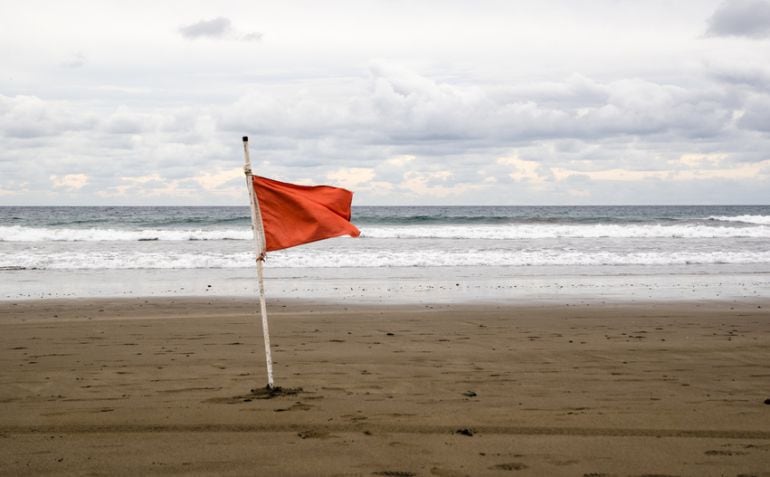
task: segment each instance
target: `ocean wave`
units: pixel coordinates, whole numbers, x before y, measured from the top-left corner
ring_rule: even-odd
[[[362,237],[367,238],[392,239],[470,239],[503,240],[564,238],[770,238],[770,225],[732,225],[714,222],[720,225],[694,224],[590,224],[520,224],[482,225],[362,226]],[[37,242],[78,241],[91,242],[114,241],[180,241],[203,240],[249,240],[253,238],[250,228],[178,229],[157,229],[41,228],[18,226],[0,226],[0,242]]]
[[[530,251],[480,250],[461,250],[451,251],[439,249],[418,250],[342,251],[304,250],[296,249],[292,251],[280,251],[269,254],[267,266],[271,268],[360,268],[480,266],[546,266],[656,265],[721,264],[770,264],[770,252],[749,251],[671,252],[658,251],[622,253],[614,252],[584,252],[550,249]],[[133,252],[71,252],[55,254],[32,252],[0,254],[0,270],[49,269],[93,270],[100,269],[168,269],[249,268],[254,266],[254,254],[246,252],[230,253],[200,253],[178,252],[155,253]]]
[[[688,224],[678,225],[644,224],[627,224],[623,225],[613,224],[574,225],[555,224],[551,225],[539,224],[522,225],[488,226],[481,225],[474,227],[463,226],[385,227],[362,228],[362,236],[376,238],[415,238],[460,239],[510,240],[523,239],[574,238],[755,238],[770,238],[770,227],[766,226],[745,227],[717,226]]]
[[[604,223],[623,224],[670,222],[684,219],[668,218],[648,218],[596,216],[592,217],[528,216],[482,215],[478,216],[448,215],[421,215],[389,216],[354,215],[352,220],[361,226],[416,226],[439,225],[524,225],[551,224],[600,224]]]
[[[77,228],[41,228],[17,226],[0,227],[0,242],[45,242],[68,241],[78,242],[127,241],[178,241],[201,240],[249,240],[253,238],[252,231],[246,228],[240,229],[143,229],[139,230],[125,229]]]
[[[739,215],[737,216],[710,216],[706,219],[711,221],[730,222],[737,222],[747,224],[770,225],[770,216],[762,215]]]

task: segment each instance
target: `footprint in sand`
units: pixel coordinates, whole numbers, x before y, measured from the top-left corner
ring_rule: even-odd
[[[307,439],[316,438],[321,439],[330,438],[335,436],[326,431],[320,430],[308,430],[297,433],[297,435],[302,439]]]
[[[310,410],[313,406],[297,401],[292,405],[287,408],[278,408],[273,411],[275,412],[299,411],[306,411]]]
[[[504,463],[495,465],[489,468],[492,470],[499,470],[514,471],[523,470],[528,468],[528,466],[522,463],[516,462],[509,463]]]
[[[443,469],[436,467],[430,469],[430,474],[440,477],[469,477],[469,474],[467,474],[452,470],[448,469]]]

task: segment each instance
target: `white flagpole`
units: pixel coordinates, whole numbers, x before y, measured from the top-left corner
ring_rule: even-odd
[[[268,382],[268,389],[274,389],[273,372],[268,322],[264,290],[263,266],[266,251],[265,248],[265,238],[263,224],[256,193],[253,186],[251,164],[248,145],[248,136],[243,136],[244,158],[245,162],[244,167],[245,176],[250,199],[252,226],[255,240],[256,250],[256,260],[259,290],[260,309],[265,350]]]

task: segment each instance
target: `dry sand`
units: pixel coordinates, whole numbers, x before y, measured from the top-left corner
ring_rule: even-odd
[[[770,302],[647,303],[642,305],[532,305],[526,306],[466,305],[370,307],[303,302],[270,302],[277,385],[304,389],[298,394],[265,399],[249,395],[249,389],[265,384],[262,344],[254,304],[248,300],[137,299],[0,302],[0,471],[3,475],[74,474],[143,474],[412,476],[543,475],[770,475],[770,369]]]

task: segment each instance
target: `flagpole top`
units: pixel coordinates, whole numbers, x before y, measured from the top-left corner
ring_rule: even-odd
[[[243,136],[242,139],[244,143],[248,142],[248,136]]]

